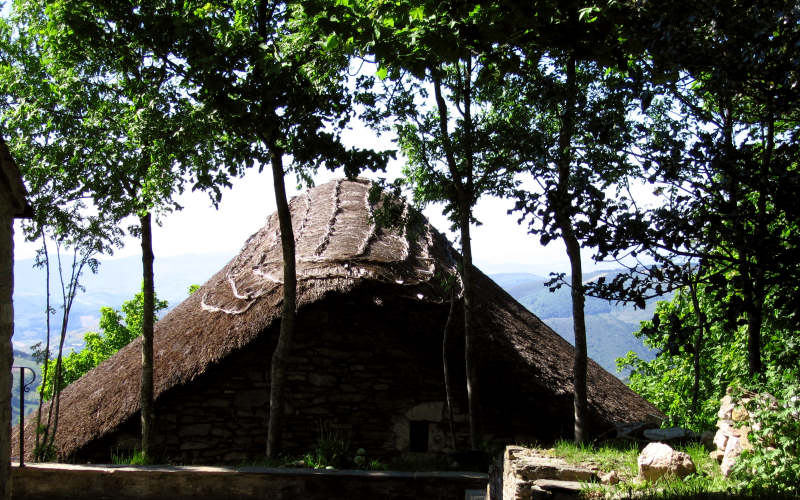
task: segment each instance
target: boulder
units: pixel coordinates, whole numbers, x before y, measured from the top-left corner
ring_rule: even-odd
[[[687,453],[674,451],[669,445],[662,443],[651,443],[644,448],[637,460],[638,465],[639,477],[648,481],[654,481],[666,476],[682,478],[696,471],[695,465]]]

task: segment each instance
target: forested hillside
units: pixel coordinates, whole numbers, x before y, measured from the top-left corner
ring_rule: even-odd
[[[70,317],[70,325],[64,353],[69,353],[70,348],[78,349],[83,346],[83,333],[97,328],[101,307],[107,306],[117,308],[141,289],[140,256],[106,260],[101,263],[96,274],[86,273],[80,281],[86,290],[77,294]],[[14,349],[30,354],[30,346],[45,339],[45,285],[44,270],[34,267],[32,258],[15,262],[15,287],[14,298],[15,316]],[[203,283],[214,273],[224,266],[231,256],[210,254],[206,255],[184,255],[177,257],[165,257],[157,260],[155,266],[159,276],[156,282],[156,293],[172,306],[176,305],[186,297],[189,285]],[[57,311],[58,320],[53,320],[53,338],[57,337],[56,326],[60,324],[60,305],[54,293],[51,306]]]
[[[640,328],[640,322],[652,318],[657,300],[648,300],[645,309],[637,309],[632,305],[617,305],[606,300],[588,297],[585,306],[588,352],[589,356],[610,372],[622,377],[628,372],[620,373],[616,371],[616,359],[624,356],[630,351],[634,351],[641,359],[651,359],[656,355],[632,334]],[[490,276],[518,301],[535,314],[564,338],[573,343],[574,339],[570,291],[566,286],[552,292],[544,284],[550,279],[544,277],[526,273],[505,273]],[[599,271],[585,274],[585,280],[592,280],[602,276],[616,275],[619,271]]]

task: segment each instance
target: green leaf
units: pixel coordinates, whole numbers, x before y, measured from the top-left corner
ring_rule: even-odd
[[[324,46],[326,50],[330,51],[335,49],[339,46],[340,42],[338,35],[334,33],[329,36],[326,40]]]

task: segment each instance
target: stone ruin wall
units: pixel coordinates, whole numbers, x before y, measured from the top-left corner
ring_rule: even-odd
[[[300,454],[311,451],[322,430],[350,441],[353,449],[366,448],[368,458],[384,458],[407,450],[410,420],[429,421],[429,450],[435,452],[451,451],[441,368],[441,327],[444,323],[446,311],[443,306],[423,306],[415,302],[413,312],[401,303],[370,307],[341,296],[334,301],[324,300],[298,315],[297,335],[287,374],[286,415],[283,437],[286,449]],[[211,463],[234,464],[263,459],[266,447],[268,392],[267,362],[271,357],[278,328],[273,326],[269,344],[266,336],[227,358],[187,385],[173,389],[158,401],[156,407],[156,453],[175,463]],[[108,461],[109,450],[133,450],[139,443],[138,412],[115,433],[81,450],[74,458],[79,461]],[[468,442],[468,430],[464,414],[456,414],[458,445]],[[454,369],[463,373],[463,365],[456,362]],[[455,397],[466,398],[462,389]]]

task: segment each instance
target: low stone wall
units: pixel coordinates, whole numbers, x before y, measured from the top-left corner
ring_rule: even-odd
[[[437,500],[463,500],[467,498],[481,499],[487,488],[488,475],[479,473],[439,472],[420,473],[371,471],[333,471],[327,470],[203,467],[143,467],[100,465],[33,464],[22,467],[12,466],[12,500],[42,499],[145,500],[167,498],[171,500],[245,499],[305,499],[309,500],[377,498],[396,500],[428,499]]]
[[[582,486],[581,482],[598,481],[597,471],[581,465],[570,464],[561,459],[549,456],[536,449],[530,449],[518,446],[507,446],[501,459],[497,460],[490,471],[489,500],[555,500],[578,499]]]

